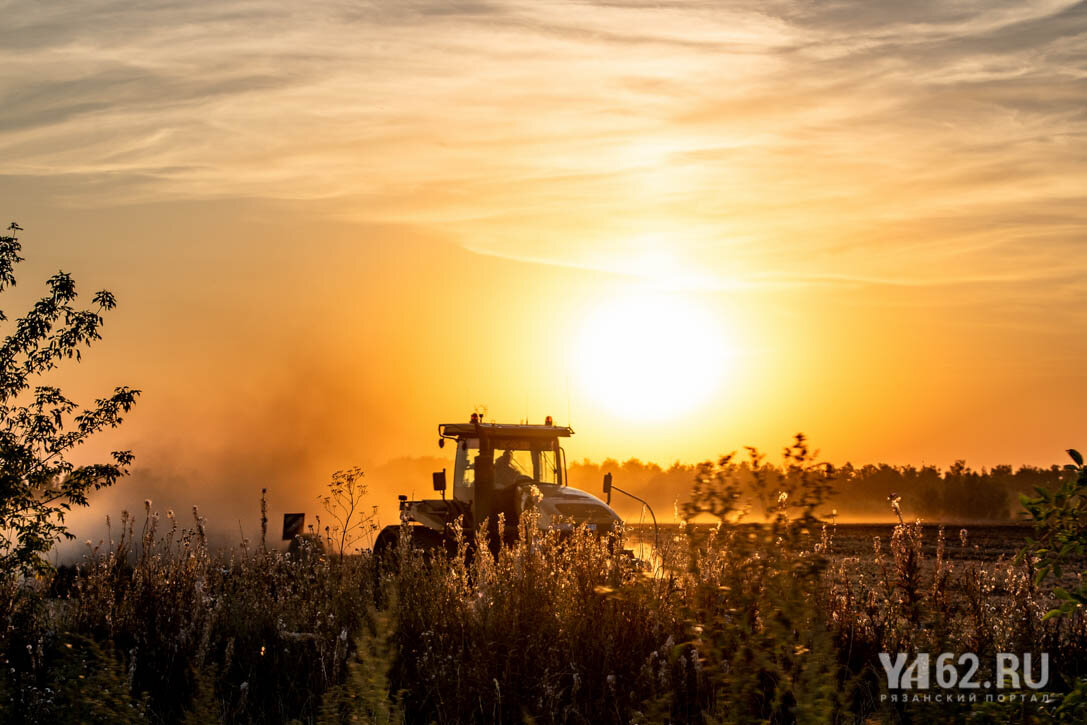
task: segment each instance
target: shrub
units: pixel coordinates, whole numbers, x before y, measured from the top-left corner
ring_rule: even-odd
[[[36,383],[65,360],[81,358],[82,350],[100,338],[101,313],[116,306],[114,296],[106,290],[95,293],[91,309],[76,309],[77,290],[70,275],[60,271],[47,281],[48,293],[14,324],[14,331],[0,342],[0,578],[34,575],[50,568],[44,557],[59,538],[72,538],[65,526],[65,516],[73,506],[86,506],[88,492],[110,486],[126,473],[133,457],[130,451],[113,451],[110,463],[75,465],[68,459],[72,452],[100,430],[120,425],[141,391],[121,387],[83,411],[57,387]],[[21,260],[21,245],[13,233],[22,229],[14,222],[7,228],[11,235],[0,235],[0,292],[15,284],[14,268]],[[8,319],[0,312],[0,322]]]

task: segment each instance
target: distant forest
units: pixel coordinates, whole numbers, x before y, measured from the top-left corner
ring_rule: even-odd
[[[1036,486],[1053,490],[1067,473],[1060,465],[1045,468],[1003,465],[975,470],[960,460],[947,469],[932,466],[848,465],[835,469],[834,493],[828,505],[816,513],[827,520],[835,509],[840,522],[862,521],[875,522],[896,520],[887,496],[897,493],[903,516],[908,522],[918,517],[927,521],[964,522],[977,521],[1010,522],[1019,520],[1021,509],[1018,499],[1020,493],[1033,494]],[[666,467],[632,458],[624,462],[609,458],[598,464],[587,460],[568,463],[570,484],[601,497],[603,474],[612,472],[615,484],[649,501],[661,523],[674,521],[676,508],[689,500],[699,465],[676,463]],[[387,510],[400,492],[415,498],[431,496],[430,473],[450,466],[450,461],[438,456],[396,458],[366,472],[374,503]],[[642,515],[640,504],[617,493],[611,503],[627,521],[637,522]],[[747,462],[729,464],[740,482],[751,475]],[[752,517],[757,517],[761,509],[752,496]],[[781,468],[771,466],[771,475],[781,476]]]
[[[888,497],[895,493],[901,500],[902,515],[908,521],[918,517],[931,521],[1017,521],[1020,517],[1019,493],[1034,493],[1035,487],[1054,489],[1064,476],[1075,475],[1056,465],[1046,468],[1002,465],[974,470],[961,460],[945,470],[932,466],[895,466],[883,464],[856,467],[849,463],[835,470],[834,493],[821,517],[828,518],[835,510],[840,521],[878,521],[895,519]],[[698,465],[676,463],[667,468],[633,459],[621,463],[613,458],[598,464],[585,460],[569,465],[570,482],[578,487],[600,496],[603,474],[611,472],[617,485],[648,500],[661,522],[673,520],[676,506],[689,499],[693,480],[698,472]],[[612,503],[627,520],[638,520],[640,504],[617,494]],[[739,482],[750,478],[751,470],[748,462],[729,463]],[[752,499],[752,517],[757,519],[762,510]],[[782,476],[782,468],[771,466],[771,475]]]

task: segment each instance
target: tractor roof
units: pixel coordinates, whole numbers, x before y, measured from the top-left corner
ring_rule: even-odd
[[[574,431],[570,427],[549,425],[511,424],[481,423],[469,423],[448,423],[439,425],[439,431],[442,436],[461,438],[477,438],[480,434],[493,438],[533,438],[544,439],[558,437],[570,437]]]

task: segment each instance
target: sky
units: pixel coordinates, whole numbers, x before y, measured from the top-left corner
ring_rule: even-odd
[[[358,464],[375,471],[398,457],[439,455],[435,426],[485,408],[490,419],[572,422],[569,458],[699,461],[751,444],[775,452],[802,430],[830,461],[995,465],[1061,463],[1065,447],[1086,446],[1087,273],[1087,5],[1067,2],[269,2],[0,2],[0,212],[25,227],[19,287],[2,302],[10,317],[58,267],[72,273],[85,293],[108,287],[120,300],[95,351],[59,380],[88,399],[122,383],[145,391],[128,423],[100,443],[134,448],[135,475],[92,506],[94,513],[138,499],[250,512],[265,485],[277,507],[306,506],[334,470]]]

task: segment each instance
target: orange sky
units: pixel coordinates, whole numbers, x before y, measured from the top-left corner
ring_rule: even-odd
[[[107,286],[120,298],[98,349],[66,381],[89,395],[124,382],[146,391],[130,422],[109,440],[135,448],[139,470],[125,491],[223,504],[270,484],[284,507],[309,500],[332,470],[357,464],[373,468],[398,455],[437,455],[435,426],[485,404],[492,419],[573,420],[569,457],[701,460],[751,443],[775,452],[800,430],[832,461],[1052,463],[1087,437],[1085,171],[1084,6],[1058,2],[897,4],[419,2],[306,5],[256,1],[241,5],[209,3],[6,5],[10,42],[0,52],[0,197],[3,213],[26,228],[18,300],[61,266],[88,291]]]

